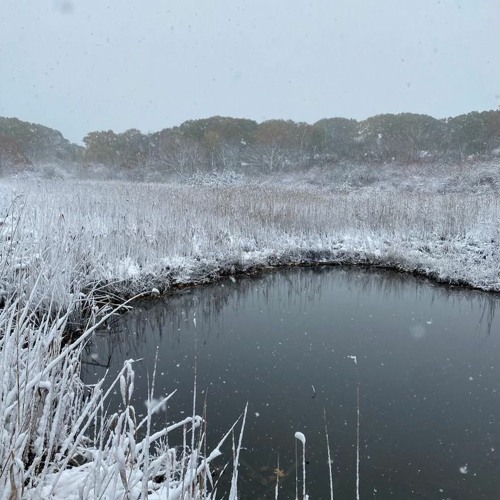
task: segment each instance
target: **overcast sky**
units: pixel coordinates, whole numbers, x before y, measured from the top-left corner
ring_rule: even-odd
[[[250,118],[259,121],[277,117],[312,123],[322,118],[339,116],[362,119],[376,114],[406,112],[424,113],[440,118],[478,110],[496,109],[500,104],[500,0],[111,0],[1,0],[0,19],[0,116],[12,116],[58,129],[69,139],[78,143],[88,131],[113,129],[117,133],[133,127],[148,132],[176,125],[186,120],[217,115]]]

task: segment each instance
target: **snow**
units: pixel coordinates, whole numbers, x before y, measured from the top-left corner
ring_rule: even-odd
[[[248,272],[260,267],[317,262],[327,264],[368,264],[421,274],[443,282],[468,285],[486,290],[500,291],[498,233],[496,221],[500,212],[500,201],[496,195],[446,194],[366,192],[336,193],[324,188],[258,185],[244,185],[215,187],[175,185],[67,183],[62,185],[41,182],[37,184],[15,183],[18,192],[24,189],[26,193],[7,216],[12,190],[7,183],[2,186],[0,214],[6,220],[0,228],[0,247],[7,244],[10,251],[1,257],[7,272],[0,284],[4,294],[10,294],[20,269],[27,270],[32,288],[36,278],[40,281],[40,290],[53,290],[55,302],[65,306],[70,300],[68,290],[80,295],[82,305],[92,301],[91,289],[94,284],[106,284],[105,294],[113,293],[123,298],[149,290],[152,295],[178,285],[213,281],[224,275]],[[153,213],[150,206],[160,207]]]
[[[118,430],[112,432],[99,408],[104,406],[100,385],[95,386],[82,407],[84,389],[78,377],[81,349],[96,328],[113,312],[113,307],[136,295],[152,297],[178,286],[206,283],[268,267],[301,264],[337,264],[372,265],[420,274],[445,283],[500,292],[500,230],[500,200],[496,192],[478,192],[477,186],[469,192],[454,184],[454,193],[422,188],[425,178],[409,189],[405,180],[401,188],[349,190],[324,186],[242,182],[218,183],[216,178],[196,185],[164,185],[120,183],[11,181],[0,184],[0,303],[0,329],[6,333],[0,343],[0,413],[0,465],[8,464],[12,472],[0,477],[0,499],[13,495],[11,484],[26,485],[25,498],[115,498],[128,492],[132,499],[151,491],[149,498],[176,498],[184,494],[181,490],[200,473],[209,474],[206,466],[222,452],[218,446],[204,460],[196,446],[183,464],[174,450],[164,447],[158,456],[146,455],[147,443],[161,442],[167,433],[187,425],[200,426],[201,420],[194,414],[179,425],[149,436],[147,442],[134,442],[135,410],[128,406],[134,386],[132,363],[126,365],[116,383],[125,403],[125,413],[113,417]],[[82,335],[69,346],[61,348],[61,336],[68,321],[82,320]],[[49,451],[57,457],[54,463],[23,463],[27,447]],[[97,423],[105,429],[102,442],[90,443],[85,431]],[[146,405],[150,414],[163,409],[169,396],[161,399],[151,397]],[[235,459],[230,498],[236,498],[238,454],[242,436],[241,432]],[[166,483],[152,481],[167,462],[171,468]],[[409,332],[416,340],[426,334],[426,326],[420,324]],[[75,456],[89,460],[76,468],[68,466]],[[36,413],[38,420],[23,428],[17,425]],[[294,437],[305,445],[305,435],[297,431]],[[25,409],[14,403],[19,400],[27,401]],[[38,323],[32,312],[42,313]],[[184,487],[178,482],[182,470]],[[357,365],[357,356],[347,356]],[[147,427],[147,419],[136,425]],[[459,472],[468,473],[467,464]],[[19,360],[12,370],[12,359]]]
[[[296,439],[302,443],[302,498],[305,500],[309,499],[306,493],[306,460],[305,455],[306,457],[305,450],[306,440],[305,435],[301,432],[297,431],[294,435]],[[298,479],[297,477],[296,486],[296,498],[298,498],[297,490],[298,488]]]
[[[301,432],[296,432],[295,434],[295,438],[298,440],[305,446],[306,440],[305,435]]]
[[[348,359],[354,360],[353,361],[356,366],[357,364],[357,356],[353,355],[349,355],[345,357]]]

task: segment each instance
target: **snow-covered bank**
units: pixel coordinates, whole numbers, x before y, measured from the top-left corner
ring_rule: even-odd
[[[371,263],[429,275],[443,281],[465,284],[487,290],[500,290],[498,245],[500,205],[497,195],[382,193],[333,194],[321,189],[250,185],[217,187],[115,183],[41,183],[36,185],[3,184],[0,233],[0,292],[5,296],[17,286],[20,270],[28,271],[27,292],[38,279],[38,290],[50,290],[52,301],[63,306],[68,303],[71,294],[81,294],[81,299],[92,293],[117,294],[121,299],[154,288],[163,291],[174,285],[211,280],[218,275],[272,265],[310,262]]]
[[[126,406],[112,428],[102,413],[102,401],[98,387],[89,394],[79,379],[80,344],[68,345],[62,353],[61,337],[69,322],[85,312],[83,335],[90,335],[94,324],[107,311],[99,310],[104,298],[116,304],[138,293],[150,293],[155,288],[162,292],[174,286],[211,281],[222,275],[279,265],[322,262],[376,264],[424,274],[445,281],[500,292],[499,201],[495,194],[484,195],[363,192],[335,193],[319,188],[248,184],[221,186],[200,186],[115,183],[39,183],[5,183],[0,186],[0,292],[3,304],[0,314],[0,368],[3,374],[1,390],[0,427],[3,431],[0,461],[0,488],[1,494],[36,498],[40,495],[61,498],[81,493],[86,498],[98,498],[102,493],[120,495],[129,488],[133,496],[170,480],[169,495],[180,484],[183,490],[203,462],[198,445],[190,447],[192,453],[180,459],[164,446],[154,458],[145,453],[150,447],[135,441],[133,409]],[[126,366],[121,385],[125,400],[132,375]],[[102,429],[90,443],[85,430],[92,425]],[[192,426],[200,424],[193,414]],[[75,459],[85,464],[76,467]]]

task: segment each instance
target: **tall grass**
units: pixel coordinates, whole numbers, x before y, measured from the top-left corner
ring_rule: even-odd
[[[204,438],[202,419],[195,414],[181,423],[183,452],[170,448],[165,438],[177,426],[151,436],[147,420],[138,423],[130,399],[133,383],[132,363],[128,363],[115,382],[122,389],[124,412],[114,416],[106,416],[102,385],[86,388],[80,380],[80,353],[85,340],[116,306],[136,294],[163,291],[179,284],[208,282],[224,274],[233,274],[271,265],[323,262],[375,264],[429,275],[439,280],[470,285],[488,290],[500,290],[499,201],[496,195],[398,193],[390,192],[332,193],[328,189],[287,187],[274,185],[196,186],[81,182],[4,182],[0,187],[0,421],[0,498],[74,497],[93,498],[116,495],[131,498],[148,494],[164,498],[212,498],[209,464],[220,452],[219,446],[212,453],[202,453]],[[77,340],[63,342],[64,333],[78,330]],[[231,496],[235,498],[237,475],[235,471]],[[235,465],[241,445],[241,439],[235,447]]]
[[[4,296],[16,288],[19,270],[28,269],[27,289],[32,290],[36,279],[40,290],[50,290],[51,300],[62,306],[68,304],[73,293],[83,300],[100,294],[108,298],[115,294],[121,299],[155,287],[160,291],[179,283],[209,281],[219,274],[247,270],[256,266],[318,261],[374,263],[432,275],[438,279],[464,283],[490,290],[500,288],[498,276],[499,200],[497,196],[456,194],[432,196],[421,194],[332,194],[324,190],[249,185],[222,187],[112,183],[40,183],[36,185],[4,185],[0,212],[3,221],[0,227],[0,269],[2,273],[0,291]],[[12,202],[14,188],[18,194]]]
[[[173,393],[157,402],[150,393],[147,414],[140,422],[131,403],[135,376],[131,360],[127,361],[115,380],[103,390],[104,379],[92,387],[84,386],[80,378],[81,356],[84,343],[111,313],[90,318],[87,326],[73,343],[62,343],[63,335],[74,304],[70,302],[68,310],[51,315],[49,310],[41,313],[32,296],[22,302],[12,297],[0,311],[0,372],[2,376],[0,387],[0,499],[33,498],[74,499],[81,498],[164,498],[172,500],[183,498],[214,498],[215,489],[210,473],[211,462],[221,454],[220,448],[229,435],[225,436],[208,456],[204,454],[205,432],[199,432],[203,420],[193,411],[193,415],[154,433],[149,429],[152,415],[166,404]],[[112,415],[106,415],[106,399],[117,386],[120,390],[124,409]],[[175,440],[184,446],[171,446],[174,430],[182,434]],[[233,480],[235,490],[237,475]],[[236,452],[241,448],[241,439]]]

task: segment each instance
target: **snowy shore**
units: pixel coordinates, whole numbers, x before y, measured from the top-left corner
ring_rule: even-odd
[[[320,188],[249,184],[220,187],[118,183],[66,183],[48,182],[36,184],[4,184],[2,190],[0,237],[2,273],[0,291],[5,297],[16,286],[21,269],[27,272],[27,291],[38,279],[38,290],[50,291],[54,301],[63,307],[70,299],[70,294],[88,294],[95,286],[105,294],[117,294],[121,299],[156,287],[161,292],[178,284],[199,283],[214,279],[219,275],[268,266],[317,262],[375,264],[423,274],[441,281],[500,292],[499,263],[500,200],[496,194],[439,194],[365,191],[339,194]]]
[[[209,463],[201,457],[200,418],[195,415],[181,424],[181,440],[188,443],[179,456],[164,444],[154,457],[149,455],[149,443],[164,437],[146,435],[146,441],[135,442],[137,427],[133,408],[126,404],[133,386],[133,371],[128,364],[117,381],[124,400],[124,413],[115,417],[112,427],[104,413],[100,387],[85,388],[79,378],[79,360],[84,340],[113,307],[138,294],[161,293],[173,287],[216,280],[222,276],[274,266],[318,263],[378,265],[421,274],[446,283],[465,285],[489,291],[500,291],[500,201],[497,194],[437,193],[360,190],[356,192],[335,192],[323,187],[246,183],[227,185],[168,185],[84,182],[11,182],[0,185],[0,322],[0,370],[4,377],[0,390],[0,498],[77,498],[80,493],[86,498],[130,494],[130,499],[156,491],[157,498],[174,498],[191,490],[193,498],[207,487]],[[80,335],[73,344],[62,345],[62,333],[83,316]],[[87,429],[95,428],[92,440]]]

